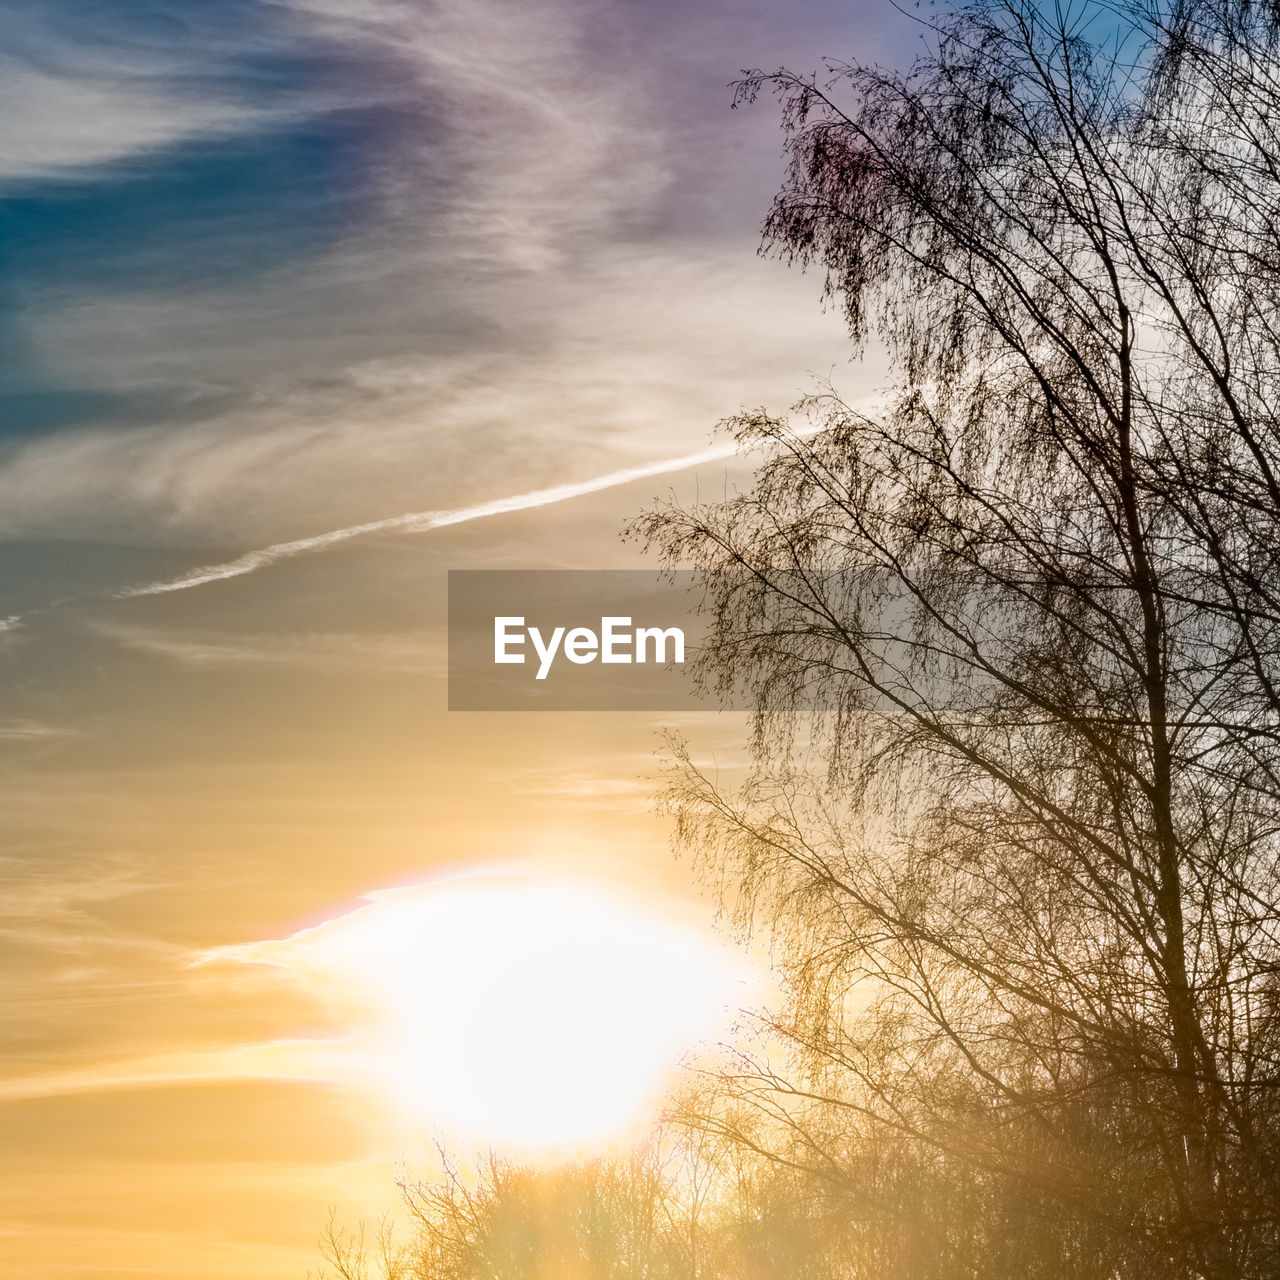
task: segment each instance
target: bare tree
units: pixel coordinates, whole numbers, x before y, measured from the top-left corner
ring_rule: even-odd
[[[316,1280],[326,1280],[331,1275],[338,1280],[413,1280],[422,1273],[415,1269],[420,1253],[411,1246],[397,1243],[390,1218],[383,1217],[372,1234],[362,1220],[353,1227],[344,1227],[338,1221],[336,1211],[331,1211],[328,1223],[319,1242],[320,1255],[333,1272],[321,1269]]]
[[[477,1167],[464,1167],[442,1154],[441,1168],[430,1176],[405,1180],[400,1187],[412,1234],[407,1243],[396,1245],[385,1223],[372,1238],[362,1224],[344,1229],[331,1220],[320,1249],[336,1280],[612,1280],[746,1280],[785,1274],[797,1280],[833,1280],[830,1241],[818,1232],[802,1189],[784,1183],[773,1166],[705,1131],[661,1129],[629,1151],[553,1167],[528,1165],[491,1156]]]
[[[792,1072],[747,1059],[731,1088],[771,1118],[770,1152],[867,1214],[894,1218],[893,1162],[949,1206],[913,1219],[929,1258],[895,1262],[901,1275],[1259,1277],[1280,1273],[1280,1030],[1276,1010],[1280,947],[1280,630],[1280,148],[1276,8],[1223,1],[1045,6],[1022,0],[969,4],[927,25],[930,52],[907,74],[841,64],[824,79],[750,73],[739,96],[778,95],[792,164],[765,230],[769,247],[824,271],[857,343],[878,336],[897,364],[883,414],[863,415],[830,393],[804,403],[814,436],[761,412],[734,421],[739,435],[776,446],[749,493],[716,505],[657,511],[638,525],[673,564],[705,569],[714,631],[704,676],[748,688],[756,706],[756,776],[730,795],[683,760],[671,796],[681,831],[749,921],[772,925],[785,950],[794,999],[775,1027],[797,1051]]]
[[[669,1170],[654,1148],[641,1148],[629,1158],[590,1161],[561,1168],[541,1169],[493,1159],[471,1180],[446,1160],[443,1177],[404,1185],[405,1202],[418,1228],[422,1274],[437,1280],[538,1280],[559,1275],[569,1280],[616,1280],[646,1276],[658,1280],[685,1280],[696,1275],[694,1244],[682,1229],[683,1209]]]

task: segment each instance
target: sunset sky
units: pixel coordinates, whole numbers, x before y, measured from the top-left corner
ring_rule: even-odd
[[[889,5],[472,0],[441,6],[411,0],[48,0],[3,6],[0,76],[0,662],[4,662],[0,1101],[0,1248],[14,1277],[302,1278],[331,1205],[347,1220],[393,1206],[396,1167],[423,1155],[436,1131],[548,1153],[642,1123],[666,1063],[757,979],[713,930],[713,912],[651,809],[664,715],[446,712],[445,583],[449,568],[603,568],[643,563],[617,536],[624,520],[666,493],[718,492],[748,471],[720,457],[665,471],[662,466],[707,448],[716,421],[746,405],[782,409],[826,376],[851,397],[874,387],[874,369],[850,363],[839,317],[821,309],[821,281],[756,256],[759,225],[783,171],[772,104],[731,112],[728,82],[747,66],[816,68],[823,56],[902,60],[917,32]],[[740,758],[741,725],[728,716],[692,712],[682,725],[725,768]],[[566,998],[549,1024],[526,1019],[531,993],[551,985]],[[563,1060],[610,1088],[538,1079]],[[484,1098],[515,1070],[531,1086],[487,1110]],[[575,492],[537,505],[504,501],[557,485]],[[602,488],[588,481],[635,468],[642,478]]]

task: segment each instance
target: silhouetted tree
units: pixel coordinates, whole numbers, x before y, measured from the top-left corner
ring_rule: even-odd
[[[822,268],[857,344],[876,337],[897,369],[882,412],[864,413],[828,393],[798,407],[809,431],[759,412],[734,420],[741,438],[775,446],[748,493],[714,505],[659,510],[638,526],[672,564],[705,570],[713,635],[703,676],[748,690],[755,710],[755,776],[730,794],[683,757],[671,794],[682,840],[698,851],[746,921],[772,926],[787,962],[792,1002],[774,1027],[796,1053],[789,1070],[749,1058],[724,1083],[770,1120],[750,1141],[833,1197],[886,1224],[850,1275],[1266,1278],[1280,1273],[1276,1217],[1280,1199],[1280,856],[1280,68],[1276,6],[1227,1],[1050,6],[1019,0],[967,5],[926,25],[930,52],[907,74],[841,64],[825,79],[750,73],[739,96],[778,95],[791,161],[766,228],[766,244],[789,259]],[[748,1137],[712,1106],[692,1122]]]
[[[402,1191],[413,1237],[397,1245],[385,1224],[375,1233],[331,1223],[320,1247],[337,1280],[611,1280],[750,1280],[786,1274],[796,1280],[834,1280],[830,1241],[817,1226],[804,1190],[780,1177],[775,1165],[744,1154],[741,1149],[691,1129],[679,1134],[659,1132],[627,1153],[547,1168],[492,1157],[477,1169],[464,1169],[446,1158],[436,1175],[403,1182]]]

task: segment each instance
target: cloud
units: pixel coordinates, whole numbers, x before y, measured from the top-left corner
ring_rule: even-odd
[[[114,245],[111,273],[79,272],[34,293],[21,318],[32,365],[68,387],[97,389],[111,398],[110,422],[40,433],[15,410],[14,428],[29,433],[0,454],[0,537],[83,537],[153,545],[222,546],[289,541],[294,529],[372,523],[382,511],[451,509],[505,489],[545,487],[560,475],[624,469],[662,452],[680,453],[743,403],[786,403],[844,353],[839,322],[818,312],[815,285],[752,257],[756,243],[731,186],[689,191],[678,226],[661,221],[692,152],[706,146],[705,120],[678,117],[644,43],[653,20],[572,0],[486,0],[452,8],[384,0],[291,0],[266,50],[335,49],[362,73],[249,90],[230,73],[194,79],[177,40],[131,60],[119,53],[99,77],[59,70],[77,82],[180,99],[156,118],[191,121],[190,129],[244,127],[362,106],[380,93],[403,109],[340,184],[360,186],[359,221],[313,253],[282,259],[251,240],[278,241],[279,209],[256,232],[247,221],[234,256],[262,269],[216,273],[197,289],[156,275],[144,241]],[[680,62],[681,85],[705,71],[718,114],[714,136],[747,118],[727,112],[726,68],[709,49],[696,69]],[[220,68],[249,66],[262,33],[224,22],[214,43]],[[177,258],[200,261],[205,237],[228,232],[194,222]],[[145,150],[158,144],[130,133],[120,112],[119,147]],[[67,68],[82,68],[89,49],[59,52]],[[732,185],[735,165],[724,160],[716,178]],[[226,103],[247,114],[241,125],[221,113]],[[78,252],[93,259],[93,222]],[[221,205],[194,203],[216,224]],[[33,97],[35,116],[55,107]]]
[[[583,0],[530,4],[517,0],[472,0],[464,5],[425,5],[387,0],[293,0],[292,9],[338,44],[362,46],[374,61],[393,62],[416,76],[423,92],[442,105],[445,127],[441,135],[406,141],[399,178],[389,178],[387,190],[392,218],[420,208],[423,193],[414,176],[425,171],[446,176],[450,191],[430,234],[471,270],[541,272],[581,253],[584,237],[615,237],[620,219],[652,204],[669,177],[663,158],[662,126],[632,57],[602,57],[589,38],[599,7]]]
[[[0,630],[19,627],[25,618],[67,604],[110,596],[121,599],[166,595],[244,576],[300,556],[321,552],[349,541],[377,534],[415,535],[446,527],[557,504],[657,476],[669,474],[736,457],[743,451],[734,438],[713,444],[697,452],[631,466],[579,481],[560,484],[452,509],[403,513],[261,547],[226,561],[201,565],[176,576],[122,588],[70,596],[48,606],[8,617]],[[97,630],[129,647],[158,653],[189,665],[282,661],[331,663],[333,652],[299,649],[295,637],[291,654],[287,655],[272,641],[164,635],[101,625]],[[793,439],[802,440],[817,434],[822,427],[811,424],[792,427]],[[361,640],[347,636],[349,654],[359,651]],[[362,661],[376,661],[375,648],[362,654]]]
[[[204,139],[254,131],[307,112],[315,106],[300,95],[274,92],[261,71],[271,56],[292,53],[300,71],[323,56],[319,42],[282,7],[235,0],[210,0],[197,7],[164,0],[121,6],[65,0],[59,5],[14,6],[5,12],[5,49],[0,55],[0,181],[9,185],[91,178],[137,157]]]
[[[406,513],[261,548],[225,562],[200,566],[174,578],[120,590],[117,594],[124,598],[172,593],[251,573],[297,556],[325,550],[346,541],[378,533],[416,534],[454,525],[520,511],[553,505],[650,477],[682,471],[736,456],[740,450],[735,439],[708,446],[699,452],[625,468],[585,480],[557,485],[450,510]],[[816,434],[817,427],[804,427],[794,432],[797,439]]]
[[[34,721],[24,720],[0,721],[0,743],[43,743],[77,736],[80,731],[67,727],[53,726]],[[0,631],[5,628],[0,624]]]
[[[92,628],[96,634],[137,652],[157,656],[189,668],[203,669],[279,664],[294,670],[302,669],[335,672],[367,671],[444,674],[438,651],[438,638],[425,634],[393,635],[346,633],[233,634],[205,632],[177,632],[99,623]],[[4,736],[4,726],[0,724],[0,741]]]
[[[165,299],[96,305],[92,314],[50,322],[47,342],[86,361],[81,376],[91,382],[121,369],[162,378],[165,367],[216,354],[229,372],[246,359],[262,360],[253,391],[214,411],[219,392],[201,419],[133,428],[70,430],[12,445],[0,461],[0,537],[66,536],[182,546],[287,542],[296,528],[374,524],[386,510],[424,512],[467,505],[505,487],[546,488],[567,473],[625,470],[667,450],[680,456],[720,418],[747,404],[786,405],[845,354],[840,325],[814,307],[812,283],[725,249],[693,260],[667,250],[618,254],[588,274],[495,293],[485,302],[504,328],[464,350],[342,359],[339,334],[324,374],[291,368],[287,338],[257,331],[254,317],[211,299],[200,308]],[[361,324],[337,296],[350,298],[344,269],[315,301],[321,324]],[[110,319],[111,341],[90,332]],[[401,319],[400,303],[385,299],[389,316]],[[168,333],[151,347],[150,334]]]
[[[356,1046],[330,1040],[277,1040],[257,1044],[162,1053],[79,1068],[13,1077],[0,1081],[0,1101],[6,1101],[172,1085],[181,1083],[222,1082],[237,1080],[290,1080],[349,1084],[370,1073]]]
[[[652,476],[670,473],[732,456],[738,451],[735,442],[724,442],[692,454],[615,471],[583,481],[562,484],[451,510],[407,513],[276,544],[247,553],[231,561],[200,566],[178,577],[122,590],[119,596],[131,597],[171,593],[247,574],[296,556],[327,549],[340,543],[376,533],[419,534],[443,527],[559,503]]]
[[[0,130],[0,180],[30,180],[65,177],[194,138],[224,135],[263,125],[264,112],[233,102],[191,100],[159,87],[106,76],[87,77],[82,67],[60,74],[15,65],[12,59],[0,60],[0,120],[9,124]]]
[[[133,859],[126,857],[104,858],[70,872],[65,865],[52,872],[17,857],[0,855],[0,870],[6,874],[6,892],[0,899],[0,919],[26,919],[42,924],[56,923],[80,928],[91,918],[87,907],[156,887],[156,883],[145,878]]]

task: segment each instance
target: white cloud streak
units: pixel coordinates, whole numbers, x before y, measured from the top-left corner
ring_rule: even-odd
[[[129,649],[169,660],[181,666],[199,669],[271,665],[331,672],[443,673],[442,661],[430,652],[435,637],[428,633],[398,635],[346,633],[225,634],[172,632],[105,624],[93,627],[94,632]],[[0,722],[0,743],[5,740],[5,725]]]
[[[140,1088],[244,1080],[310,1081],[339,1084],[358,1079],[361,1067],[368,1076],[367,1055],[362,1058],[356,1046],[339,1041],[307,1040],[280,1040],[255,1044],[186,1052],[162,1053],[131,1061],[0,1080],[0,1102]]]
[[[695,453],[613,471],[587,480],[553,486],[456,509],[409,513],[363,523],[257,549],[228,561],[200,566],[180,576],[121,590],[117,595],[122,598],[158,595],[185,590],[224,580],[243,576],[297,556],[323,550],[363,536],[382,533],[415,534],[480,519],[547,506],[658,475],[667,474],[734,457],[740,450],[736,441],[724,441]],[[798,437],[815,433],[810,429],[795,432]]]

